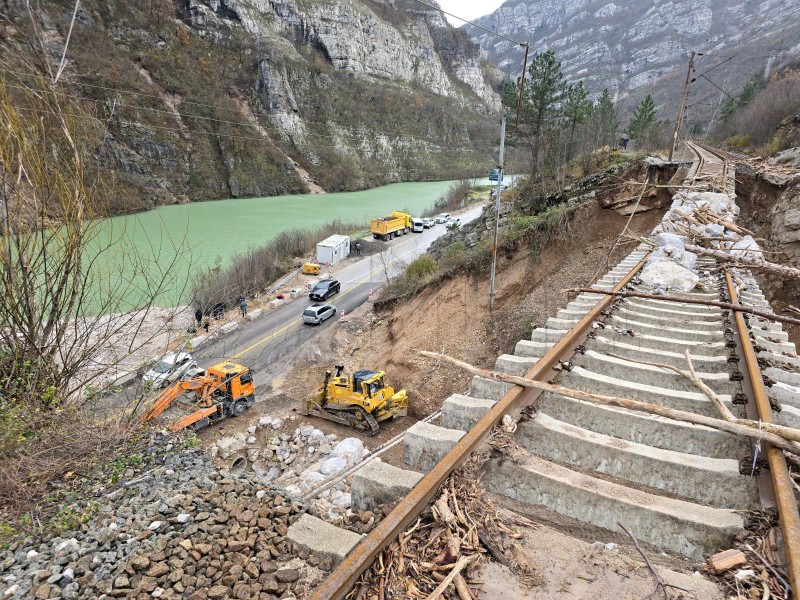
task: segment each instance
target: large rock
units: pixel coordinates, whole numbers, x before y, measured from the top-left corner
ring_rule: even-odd
[[[234,435],[221,438],[217,441],[216,446],[218,450],[218,456],[223,459],[226,459],[237,453],[245,450],[246,446],[247,435],[241,432]]]
[[[688,292],[694,289],[700,279],[698,275],[667,257],[657,256],[649,260],[640,273],[640,279],[645,284],[665,291]]]

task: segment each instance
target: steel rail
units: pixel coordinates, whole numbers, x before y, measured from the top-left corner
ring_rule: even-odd
[[[342,600],[356,583],[358,579],[372,564],[380,552],[402,533],[425,508],[451,473],[460,466],[489,434],[494,426],[523,399],[531,401],[542,393],[515,385],[492,408],[456,445],[412,490],[368,536],[364,538],[325,580],[314,591],[312,600]],[[573,357],[576,345],[582,343],[595,321],[599,320],[614,300],[614,296],[606,295],[552,348],[533,366],[525,377],[538,381],[549,379],[552,375],[554,366]],[[649,252],[612,290],[618,293],[631,281],[642,268],[649,256]]]
[[[784,451],[769,444],[765,444],[771,480],[782,533],[789,579],[793,594],[800,589],[800,514]],[[752,389],[752,395],[758,419],[765,423],[774,423],[773,413],[755,350],[743,312],[734,311],[740,350],[745,363],[745,389]],[[728,159],[715,149],[704,145],[696,145],[702,150],[717,157],[722,161],[723,189],[727,190]],[[726,285],[732,304],[739,304],[739,296],[729,270],[725,268]]]
[[[783,450],[776,448],[769,444],[765,444],[770,473],[782,532],[789,579],[793,591],[800,590],[800,515],[794,493],[791,477]],[[772,424],[774,421],[771,407],[755,351],[744,316],[741,312],[735,311],[734,316],[736,323],[748,380],[752,388],[753,397],[760,421]],[[725,277],[728,291],[732,303],[738,303],[738,294],[729,271],[726,268]]]

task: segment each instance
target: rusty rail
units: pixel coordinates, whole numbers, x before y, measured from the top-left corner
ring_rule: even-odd
[[[800,590],[800,515],[795,497],[791,478],[783,450],[776,448],[769,444],[765,444],[770,473],[783,537],[788,573],[792,590]],[[734,317],[736,322],[739,340],[746,368],[745,375],[752,389],[758,419],[765,423],[774,423],[772,411],[758,361],[743,314],[735,310]],[[725,277],[731,303],[738,303],[738,295],[731,276],[726,268]]]
[[[352,589],[361,574],[369,568],[380,552],[402,533],[425,508],[451,473],[460,466],[489,434],[495,425],[524,398],[530,400],[535,397],[534,391],[515,386],[468,432],[461,439],[451,451],[434,467],[369,535],[363,539],[314,592],[312,600],[340,600]],[[542,357],[526,375],[528,379],[539,381],[552,377],[552,368],[561,362],[568,360],[574,355],[576,345],[580,344],[591,329],[592,323],[602,317],[601,313],[606,310],[614,300],[614,296],[606,295],[552,348]],[[615,292],[621,291],[643,267],[648,257],[649,253],[613,288]]]

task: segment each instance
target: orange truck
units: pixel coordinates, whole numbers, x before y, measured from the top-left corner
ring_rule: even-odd
[[[405,235],[409,233],[412,227],[410,214],[398,211],[394,211],[390,216],[378,218],[373,218],[371,222],[371,229],[374,239],[380,239],[384,241],[388,241],[399,235]]]
[[[245,366],[227,361],[209,368],[206,372],[185,380],[176,382],[162,392],[142,417],[145,422],[156,418],[175,404],[184,409],[188,409],[188,414],[174,421],[168,428],[172,431],[178,431],[187,427],[197,429],[229,417],[240,417],[255,401],[255,391],[252,370]],[[177,400],[184,395],[189,395],[190,399],[188,403]]]

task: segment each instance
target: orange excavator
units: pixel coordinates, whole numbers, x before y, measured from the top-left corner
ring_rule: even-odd
[[[170,431],[178,431],[187,427],[198,429],[227,418],[240,416],[255,403],[255,390],[252,374],[252,370],[248,367],[231,362],[224,362],[211,367],[203,374],[199,374],[188,379],[176,382],[163,391],[141,418],[146,421],[155,419],[175,403],[193,412],[169,425]],[[193,396],[190,403],[178,401],[179,397],[186,395]]]

